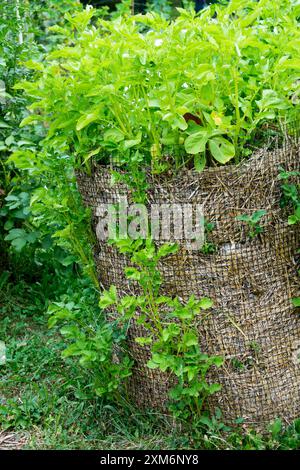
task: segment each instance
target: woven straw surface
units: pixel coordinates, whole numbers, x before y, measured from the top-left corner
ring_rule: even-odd
[[[0,274],[6,268],[7,264],[7,250],[5,250],[4,234],[4,230],[0,225],[0,255],[1,253],[0,260]],[[0,210],[3,205],[3,203],[5,195],[5,191],[0,187]]]
[[[212,254],[186,250],[183,242],[179,252],[163,260],[160,266],[164,281],[161,293],[186,299],[193,294],[197,297],[208,296],[214,300],[214,308],[199,325],[199,339],[202,349],[210,354],[225,356],[225,366],[211,371],[210,380],[221,384],[223,389],[211,398],[208,405],[212,410],[218,407],[222,410],[224,421],[229,423],[242,416],[246,424],[259,427],[280,416],[287,423],[300,415],[300,319],[290,300],[292,296],[299,295],[299,278],[297,272],[297,250],[300,246],[297,227],[287,225],[287,210],[280,207],[281,192],[278,177],[280,165],[287,170],[300,170],[299,157],[299,146],[294,142],[274,151],[260,150],[248,161],[239,165],[210,168],[199,174],[193,170],[186,171],[171,178],[149,176],[148,203],[203,203],[205,219],[215,224],[215,228],[209,235],[210,241],[217,246],[217,251]],[[167,400],[171,378],[144,367],[150,353],[134,342],[134,338],[141,334],[140,327],[133,323],[129,331],[129,348],[135,361],[134,373],[131,379],[131,392],[138,405],[163,408]],[[125,194],[130,202],[130,190],[123,184],[111,185],[110,170],[96,165],[91,178],[81,173],[77,175],[79,187],[85,204],[93,209],[94,230],[97,224],[96,209],[99,204],[116,202]],[[124,294],[136,292],[136,288],[125,279],[123,271],[128,264],[127,259],[104,241],[98,241],[95,247],[95,259],[101,284],[106,288],[113,284]],[[235,219],[237,215],[250,214],[259,209],[266,209],[267,215],[262,218],[263,233],[253,239],[249,239],[247,225]]]

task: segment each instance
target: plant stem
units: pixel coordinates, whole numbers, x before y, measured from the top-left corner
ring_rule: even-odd
[[[241,119],[239,107],[239,96],[238,77],[236,68],[234,68],[233,73],[234,86],[235,100],[235,110],[236,118],[235,133],[234,137],[235,155],[235,163],[238,164],[239,162],[239,151],[238,147],[239,135],[241,123]]]

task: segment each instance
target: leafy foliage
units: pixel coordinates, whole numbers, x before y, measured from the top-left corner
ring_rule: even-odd
[[[74,154],[78,163],[82,163],[89,172],[91,157],[107,164],[109,155],[118,163],[130,167],[138,158],[140,166],[150,165],[155,173],[192,164],[194,156],[201,156],[203,164],[195,163],[202,168],[206,164],[224,164],[234,159],[237,163],[243,155],[243,147],[264,122],[273,122],[287,115],[292,117],[299,103],[299,65],[298,50],[299,32],[298,23],[299,9],[295,1],[282,1],[280,5],[268,0],[262,2],[234,0],[226,6],[214,5],[197,14],[182,9],[178,18],[171,22],[156,13],[119,17],[111,22],[99,18],[98,27],[88,25],[94,11],[89,10],[68,18],[74,31],[68,29],[65,35],[72,38],[72,45],[54,50],[41,67],[40,78],[34,83],[24,82],[18,86],[35,100],[31,107],[32,114],[22,125],[42,119],[49,124],[47,143],[53,147],[63,146]]]
[[[288,205],[288,206],[293,208],[293,214],[289,215],[288,222],[290,225],[294,225],[300,221],[300,204],[299,185],[295,181],[295,177],[299,178],[300,174],[299,171],[287,172],[282,167],[278,178],[284,182],[281,187],[283,193],[283,197],[281,201],[281,204],[283,207]]]
[[[249,231],[248,235],[251,239],[255,237],[263,231],[263,227],[260,225],[260,221],[267,213],[267,211],[263,209],[255,211],[252,215],[244,214],[240,215],[236,217],[236,220],[244,222],[249,226]]]
[[[300,189],[299,181],[300,171],[287,171],[281,167],[280,172],[278,178],[285,183],[281,185],[282,193],[281,205],[284,207],[288,207],[294,212],[288,216],[288,225],[294,225],[300,223],[300,200],[299,187]],[[292,299],[293,307],[300,307],[300,297],[296,297]],[[298,273],[300,276],[300,271],[298,268]]]
[[[127,278],[138,283],[142,289],[142,295],[127,295],[119,298],[115,286],[111,286],[108,291],[104,291],[100,299],[100,307],[105,309],[113,306],[119,314],[119,322],[123,324],[133,319],[140,325],[144,327],[145,335],[136,338],[136,342],[145,347],[150,347],[151,358],[146,365],[151,369],[159,369],[164,373],[169,372],[175,378],[176,384],[170,391],[171,404],[170,408],[175,416],[185,419],[201,415],[203,406],[207,397],[220,390],[220,384],[209,384],[206,377],[207,373],[212,366],[220,367],[223,363],[223,358],[216,356],[209,356],[201,351],[197,327],[201,312],[212,307],[211,299],[205,298],[198,300],[191,296],[185,305],[177,298],[160,296],[159,292],[162,280],[158,265],[160,259],[177,252],[178,246],[166,244],[157,249],[151,239],[145,241],[128,239],[115,242],[121,252],[129,255],[132,266],[125,269]]]
[[[42,126],[36,127],[32,130],[28,128],[19,128],[20,121],[28,115],[26,108],[28,102],[24,94],[14,88],[16,83],[22,79],[29,79],[33,73],[25,66],[26,61],[31,63],[35,60],[42,60],[44,54],[52,50],[60,39],[58,35],[50,34],[48,29],[54,24],[59,25],[65,13],[69,10],[74,12],[80,8],[78,0],[53,0],[40,2],[34,0],[30,2],[19,2],[15,1],[1,2],[0,9],[1,20],[0,35],[0,81],[1,85],[0,106],[0,151],[1,155],[0,186],[4,189],[8,189],[12,175],[3,165],[6,157],[10,152],[24,148],[34,148],[41,136]]]
[[[95,270],[91,247],[94,241],[90,226],[90,214],[82,205],[73,170],[73,162],[68,155],[58,154],[55,158],[45,152],[34,153],[29,150],[25,152],[15,152],[8,160],[22,171],[22,184],[27,183],[29,194],[25,193],[23,198],[27,205],[19,215],[18,205],[20,196],[15,196],[15,191],[6,198],[7,202],[6,206],[1,210],[6,219],[5,229],[9,232],[6,236],[6,240],[19,240],[14,243],[20,251],[26,243],[35,243],[35,248],[41,250],[47,250],[50,257],[55,256],[63,266],[71,265],[75,262],[81,265],[84,271],[92,280],[95,286],[98,287],[98,282]],[[25,209],[26,223],[21,229],[16,229],[16,218],[22,216]],[[30,203],[27,202],[30,196]]]
[[[125,338],[125,332],[120,331],[115,324],[105,322],[103,316],[100,325],[94,328],[87,322],[86,311],[86,307],[80,300],[76,305],[73,301],[71,303],[66,295],[60,302],[53,303],[48,307],[49,321],[49,327],[52,328],[58,323],[65,323],[60,329],[60,334],[72,343],[62,351],[62,358],[75,357],[79,359],[79,364],[86,369],[90,371],[89,386],[91,394],[96,393],[97,396],[106,398],[110,401],[117,402],[121,402],[120,389],[127,377],[131,375],[131,368],[132,362],[127,354],[119,354],[118,360],[114,359],[114,352],[118,346],[120,347]]]
[[[51,0],[43,3],[43,8],[40,12],[41,2],[5,2],[1,4],[1,15],[4,20],[0,27],[1,50],[0,78],[5,86],[5,91],[0,100],[1,113],[0,130],[0,150],[1,154],[0,187],[2,202],[0,210],[1,247],[6,250],[9,244],[18,252],[29,246],[40,251],[49,250],[49,257],[54,256],[65,266],[76,261],[80,262],[97,285],[90,248],[91,234],[86,228],[88,215],[82,207],[76,187],[71,164],[64,155],[56,159],[51,158],[51,166],[49,166],[49,155],[43,152],[42,139],[45,135],[45,127],[40,120],[32,127],[20,128],[21,119],[28,119],[27,99],[21,91],[15,89],[16,82],[23,78],[30,78],[31,73],[24,63],[32,65],[34,59],[42,61],[43,56],[55,47],[61,36],[50,32],[51,26],[58,32],[65,13],[79,11],[83,8],[76,0],[65,0],[61,2]],[[15,156],[9,159],[13,151]]]

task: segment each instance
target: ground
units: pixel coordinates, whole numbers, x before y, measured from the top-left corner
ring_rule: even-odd
[[[50,288],[45,288],[45,279],[29,284],[27,280],[20,279],[14,284],[11,274],[0,291],[0,338],[7,344],[7,366],[0,366],[1,379],[0,386],[0,448],[53,449],[141,449],[160,448],[166,446],[173,447],[172,438],[168,443],[162,433],[165,417],[149,413],[146,417],[137,410],[131,410],[129,404],[126,410],[119,409],[108,403],[104,404],[100,399],[84,400],[85,388],[84,375],[76,361],[65,361],[60,357],[64,344],[57,330],[48,330],[45,312]]]
[[[62,294],[72,297],[81,287],[78,273],[70,271],[62,277],[53,267],[37,266],[25,259],[21,266],[17,264],[0,273],[0,340],[5,342],[7,349],[7,363],[0,367],[0,449],[100,449],[104,450],[125,449],[211,449],[300,449],[300,422],[296,423],[286,431],[281,431],[277,425],[264,438],[254,433],[245,434],[241,431],[220,432],[219,422],[206,429],[188,426],[176,423],[168,416],[152,411],[147,412],[139,410],[130,403],[126,403],[121,406],[91,396],[88,386],[88,371],[83,370],[75,359],[62,359],[61,353],[65,346],[64,340],[57,329],[48,329],[47,306]]]

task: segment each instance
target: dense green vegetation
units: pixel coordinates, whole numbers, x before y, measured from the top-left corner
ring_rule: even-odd
[[[78,163],[82,163],[89,169],[91,156],[105,163],[110,154],[130,168],[139,163],[141,167],[151,166],[154,173],[189,165],[192,158],[200,171],[207,164],[224,164],[234,158],[237,164],[244,155],[242,149],[265,123],[280,122],[280,118],[293,119],[299,102],[299,29],[298,25],[299,7],[296,2],[284,1],[277,5],[270,1],[253,2],[233,1],[227,6],[213,6],[197,17],[193,11],[180,10],[180,15],[171,23],[157,14],[132,17],[124,16],[113,21],[99,20],[96,27],[88,25],[93,16],[93,10],[82,12],[73,18],[68,17],[72,29],[57,29],[71,45],[53,50],[45,64],[31,63],[32,68],[40,70],[41,78],[33,83],[28,82],[20,85],[35,100],[30,108],[31,114],[22,121],[22,126],[47,119],[48,124],[47,145],[73,152]]]
[[[162,12],[130,17],[130,2],[124,2],[110,15],[107,9],[86,10],[75,0],[6,2],[1,4],[0,49],[0,250],[0,340],[6,344],[7,360],[0,367],[0,430],[25,434],[26,448],[68,449],[73,448],[98,449],[293,449],[300,448],[300,420],[287,428],[278,420],[270,424],[264,436],[244,429],[238,419],[234,430],[224,425],[220,411],[211,417],[201,409],[205,398],[218,390],[218,384],[207,385],[206,372],[212,364],[221,365],[223,358],[203,356],[199,348],[193,323],[195,315],[212,305],[209,299],[190,299],[186,306],[175,299],[159,297],[160,276],[156,262],[177,248],[165,245],[158,254],[151,242],[119,243],[119,248],[131,256],[138,269],[127,268],[128,279],[138,280],[144,290],[142,296],[119,299],[113,285],[110,291],[100,292],[92,255],[93,234],[90,229],[90,213],[82,205],[73,169],[83,166],[89,173],[93,159],[108,164],[110,154],[132,175],[140,199],[145,191],[143,170],[149,166],[156,173],[194,167],[201,172],[206,165],[221,165],[248,157],[255,139],[263,126],[271,123],[275,132],[288,120],[293,120],[299,104],[299,4],[295,1],[252,1],[234,0],[227,6],[212,6],[197,17],[193,11],[181,10],[174,22],[169,23],[168,1]],[[124,347],[127,321],[135,315],[138,307],[151,312],[161,335],[152,337],[150,321],[144,320],[144,326],[149,327],[149,337],[137,340],[152,345],[154,353],[148,367],[171,371],[181,382],[173,391],[173,416],[151,410],[139,411],[126,395],[126,378],[130,375],[131,361]],[[299,222],[298,194],[283,173],[285,198],[294,205],[291,223]],[[122,321],[107,324],[102,309],[115,304]],[[259,220],[263,213],[247,221],[252,238],[260,232]],[[158,310],[162,304],[173,309],[173,316],[165,317],[163,330]],[[122,350],[122,362],[116,363],[113,359],[115,344]],[[176,360],[183,350],[186,369]]]

